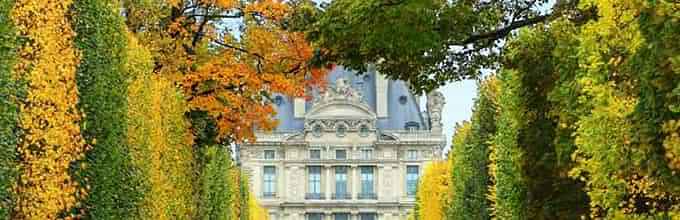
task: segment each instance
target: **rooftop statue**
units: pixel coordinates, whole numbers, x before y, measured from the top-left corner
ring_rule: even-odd
[[[441,115],[445,101],[445,99],[442,93],[438,91],[431,91],[427,96],[427,107],[428,113],[430,117],[431,127],[433,131],[441,131],[442,128]]]

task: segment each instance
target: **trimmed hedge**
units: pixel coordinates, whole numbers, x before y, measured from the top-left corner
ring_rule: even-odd
[[[518,143],[520,132],[526,119],[519,103],[519,94],[518,72],[506,70],[500,73],[501,87],[503,91],[499,98],[499,102],[502,110],[498,122],[498,132],[495,137],[492,155],[491,171],[495,183],[492,188],[493,213],[496,218],[503,219],[516,219],[518,220],[527,219],[527,186],[523,179],[523,173],[522,164],[524,155]]]
[[[230,179],[230,169],[239,169],[235,167],[231,167],[232,163],[227,150],[219,146],[206,146],[201,149],[202,156],[202,160],[205,164],[203,166],[200,179],[201,184],[198,215],[199,219],[212,220],[227,220],[232,219],[231,206],[235,198],[230,194],[230,188],[238,187],[238,184],[234,184]]]
[[[16,33],[10,18],[10,12],[14,4],[14,0],[2,0],[0,3],[0,219],[9,219],[11,210],[14,206],[14,202],[12,196],[12,189],[19,171],[17,162],[18,124],[18,115],[19,109],[17,101],[19,95],[22,90],[19,85],[19,81],[13,76],[12,69],[15,63],[16,47]]]
[[[496,120],[497,108],[496,97],[498,92],[495,78],[491,77],[480,83],[479,90],[480,97],[476,100],[473,112],[472,121],[469,125],[469,134],[456,134],[464,137],[454,137],[452,173],[453,183],[453,193],[447,213],[448,219],[460,219],[481,220],[490,219],[489,210],[489,206],[487,198],[488,186],[490,183],[489,175],[487,170],[489,161],[489,149],[490,141],[496,131]]]
[[[142,184],[145,190],[141,210],[141,219],[192,219],[196,212],[195,189],[193,182],[196,178],[194,171],[194,157],[187,123],[184,118],[186,104],[181,93],[174,87],[173,83],[159,76],[143,75],[137,77],[130,85],[129,89],[128,128],[128,138],[132,154],[132,162],[142,173],[144,183]]]
[[[86,214],[93,219],[128,219],[139,215],[138,205],[142,197],[142,191],[140,187],[140,176],[132,165],[126,136],[127,126],[126,118],[127,106],[127,78],[124,69],[125,59],[126,39],[123,19],[118,13],[118,1],[106,0],[76,0],[73,6],[74,18],[72,22],[77,33],[76,46],[82,53],[82,59],[78,70],[77,81],[81,99],[80,106],[86,114],[83,130],[83,135],[92,148],[86,155],[87,168],[83,170],[86,182],[91,188],[90,192],[85,202],[87,209]]]

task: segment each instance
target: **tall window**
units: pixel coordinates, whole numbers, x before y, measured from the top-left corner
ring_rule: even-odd
[[[410,160],[417,160],[418,158],[418,151],[416,150],[408,150],[407,153],[407,159]]]
[[[311,166],[307,169],[309,169],[309,191],[310,197],[317,199],[320,197],[321,191],[321,167],[319,166]]]
[[[264,150],[264,159],[271,160],[275,159],[275,150]]]
[[[375,198],[374,189],[374,182],[373,167],[369,166],[363,166],[360,168],[361,172],[361,177],[360,175],[361,183],[361,193],[360,197],[364,199],[373,199],[374,196]]]
[[[336,150],[336,159],[338,160],[342,160],[347,159],[347,151],[345,150]]]
[[[334,213],[334,220],[349,220],[350,214],[348,213]]]
[[[361,213],[359,214],[360,220],[375,220],[377,219],[376,214],[377,213]]]
[[[264,183],[263,196],[266,197],[274,197],[276,194],[276,168],[273,166],[265,166],[264,169],[264,175],[263,180],[264,178]]]
[[[322,213],[307,213],[306,216],[307,216],[307,220],[322,220],[323,218]]]
[[[372,158],[372,152],[374,152],[370,149],[362,149],[361,152],[361,158],[365,160],[373,159]]]
[[[415,196],[418,182],[419,174],[419,167],[414,165],[409,165],[411,166],[407,166],[407,195],[410,196]]]
[[[311,159],[321,159],[321,150],[319,149],[313,149],[309,151],[310,160]]]
[[[348,171],[347,167],[341,166],[335,168],[335,183],[336,183],[335,187],[336,191],[335,196],[336,199],[348,199],[349,196],[347,192],[347,171]]]

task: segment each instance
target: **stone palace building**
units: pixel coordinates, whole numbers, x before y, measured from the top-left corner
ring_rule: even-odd
[[[279,125],[273,133],[257,132],[257,142],[240,145],[237,149],[237,158],[242,168],[250,177],[251,188],[263,207],[267,208],[272,220],[399,220],[406,219],[409,212],[414,206],[417,182],[427,161],[441,158],[445,139],[442,134],[441,112],[444,101],[441,93],[434,92],[427,95],[427,111],[421,111],[418,98],[409,92],[407,84],[401,81],[388,80],[373,70],[361,75],[337,66],[328,76],[329,84],[325,92],[313,91],[313,98],[309,100],[279,96],[274,97]]]

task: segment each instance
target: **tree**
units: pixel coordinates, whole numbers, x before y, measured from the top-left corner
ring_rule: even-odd
[[[496,100],[498,91],[496,77],[491,77],[480,83],[479,88],[479,96],[475,103],[473,113],[472,120],[469,124],[469,132],[456,133],[452,147],[453,161],[452,167],[453,189],[453,194],[451,200],[450,211],[447,215],[449,219],[490,219],[489,211],[489,204],[486,197],[490,181],[487,169],[489,161],[489,143],[496,131],[496,124],[497,105]],[[464,124],[461,129],[466,129]]]
[[[12,189],[19,173],[17,157],[18,156],[17,147],[19,140],[19,120],[18,116],[19,112],[18,100],[22,100],[22,83],[17,78],[12,70],[16,60],[17,34],[11,20],[10,13],[14,5],[14,1],[0,1],[0,178],[0,215],[0,219],[10,219],[10,214],[15,204]]]
[[[566,0],[551,1],[543,0],[459,1],[427,0],[368,0],[364,1],[344,0],[331,1],[328,7],[317,10],[301,10],[300,14],[309,14],[309,16],[300,16],[302,21],[292,23],[308,30],[308,38],[324,49],[319,52],[319,60],[334,62],[358,70],[366,70],[365,63],[376,63],[378,71],[393,79],[400,79],[411,83],[414,90],[419,92],[432,90],[448,82],[478,76],[481,68],[495,69],[503,51],[502,43],[517,29],[550,21],[566,15],[574,20],[580,21],[589,17],[590,10],[586,9],[579,11],[575,6],[578,1]]]
[[[130,149],[127,142],[127,122],[128,74],[125,70],[127,38],[124,24],[117,7],[117,1],[97,0],[76,0],[72,8],[74,15],[72,22],[76,32],[75,45],[81,52],[82,56],[76,79],[80,96],[79,106],[84,112],[86,116],[83,128],[83,135],[85,139],[93,148],[86,153],[85,166],[81,179],[91,189],[84,203],[87,208],[86,214],[93,219],[129,219],[139,215],[138,206],[142,197],[142,192],[138,186],[141,184],[140,176],[131,162]]]
[[[67,10],[73,1],[44,1],[22,0],[16,1],[11,13],[12,20],[20,37],[24,39],[20,45],[15,70],[16,76],[27,81],[27,97],[20,101],[19,126],[22,130],[22,136],[18,148],[21,172],[16,187],[16,204],[12,218],[23,219],[52,219],[78,214],[69,212],[77,205],[78,199],[86,195],[86,190],[75,181],[69,171],[73,163],[81,159],[87,147],[81,135],[80,123],[83,117],[76,105],[78,101],[78,93],[75,80],[76,76],[76,68],[79,62],[79,54],[73,46],[74,34],[67,16]]]
[[[196,189],[193,182],[196,178],[195,165],[195,157],[191,146],[193,142],[191,137],[188,123],[184,117],[187,107],[182,94],[172,82],[160,76],[148,73],[134,77],[134,81],[129,85],[128,110],[128,142],[131,148],[132,162],[140,172],[143,179],[143,185],[139,186],[143,190],[140,219],[190,219],[197,215]],[[129,58],[147,58],[147,63],[141,62],[138,67],[152,67],[149,53],[140,48]],[[133,41],[129,41],[133,45],[137,45]]]
[[[182,86],[192,113],[190,115],[195,125],[212,124],[204,127],[194,126],[194,135],[199,137],[207,135],[206,143],[196,142],[200,145],[212,145],[223,142],[228,143],[252,140],[255,128],[265,130],[273,129],[276,124],[272,118],[274,112],[269,96],[274,93],[295,96],[304,96],[307,86],[316,85],[324,79],[325,70],[311,67],[312,48],[305,40],[302,33],[285,31],[282,27],[284,18],[290,14],[290,6],[286,3],[271,0],[259,1],[200,1],[146,2],[142,5],[132,0],[123,2],[128,14],[127,25],[145,45],[150,45],[154,60],[154,72],[165,76]],[[230,21],[239,23],[238,31],[233,25],[221,25]],[[201,130],[202,128],[215,129],[215,131]],[[196,122],[208,118],[206,123]]]
[[[416,198],[416,206],[414,209],[414,213],[415,219],[424,220],[440,220],[445,218],[445,214],[446,203],[451,195],[450,187],[451,181],[451,163],[448,161],[435,161],[426,165],[425,170],[419,181]]]
[[[665,152],[674,148],[664,146],[665,137],[664,122],[677,120],[680,116],[672,103],[677,103],[678,73],[677,63],[678,55],[678,21],[678,4],[671,1],[624,1],[616,3],[601,1],[585,1],[583,7],[597,7],[600,18],[583,26],[579,39],[581,43],[578,50],[581,57],[576,83],[581,89],[579,99],[590,113],[579,117],[575,134],[576,151],[573,156],[577,165],[569,174],[585,182],[590,200],[591,216],[616,219],[631,218],[658,218],[678,215],[680,197],[679,180],[668,159],[673,157]]]
[[[235,217],[231,216],[231,206],[235,200],[235,196],[231,194],[231,189],[238,186],[238,184],[234,185],[230,178],[230,173],[232,169],[238,169],[238,167],[232,166],[231,158],[229,158],[229,152],[224,146],[211,146],[203,149],[204,168],[200,178],[201,190],[199,202],[199,209],[198,214],[201,219],[219,219],[223,220],[234,219]]]
[[[578,33],[567,20],[554,21],[550,26],[536,27],[523,30],[506,44],[506,51],[500,76],[501,94],[499,98],[499,111],[498,128],[492,149],[492,174],[494,181],[491,198],[494,208],[495,216],[504,219],[571,219],[578,218],[587,212],[587,198],[583,191],[583,186],[565,175],[573,165],[569,157],[574,151],[575,147],[572,141],[563,141],[572,138],[570,130],[559,126],[559,116],[578,112],[565,106],[560,108],[561,103],[573,99],[563,95],[558,102],[552,103],[550,97],[559,81],[561,75],[570,76],[559,67],[568,67],[568,71],[574,71],[576,60],[560,55],[564,52],[558,48],[572,46],[573,35],[564,33]],[[558,35],[570,35],[565,38]],[[554,114],[561,111],[564,114]]]

